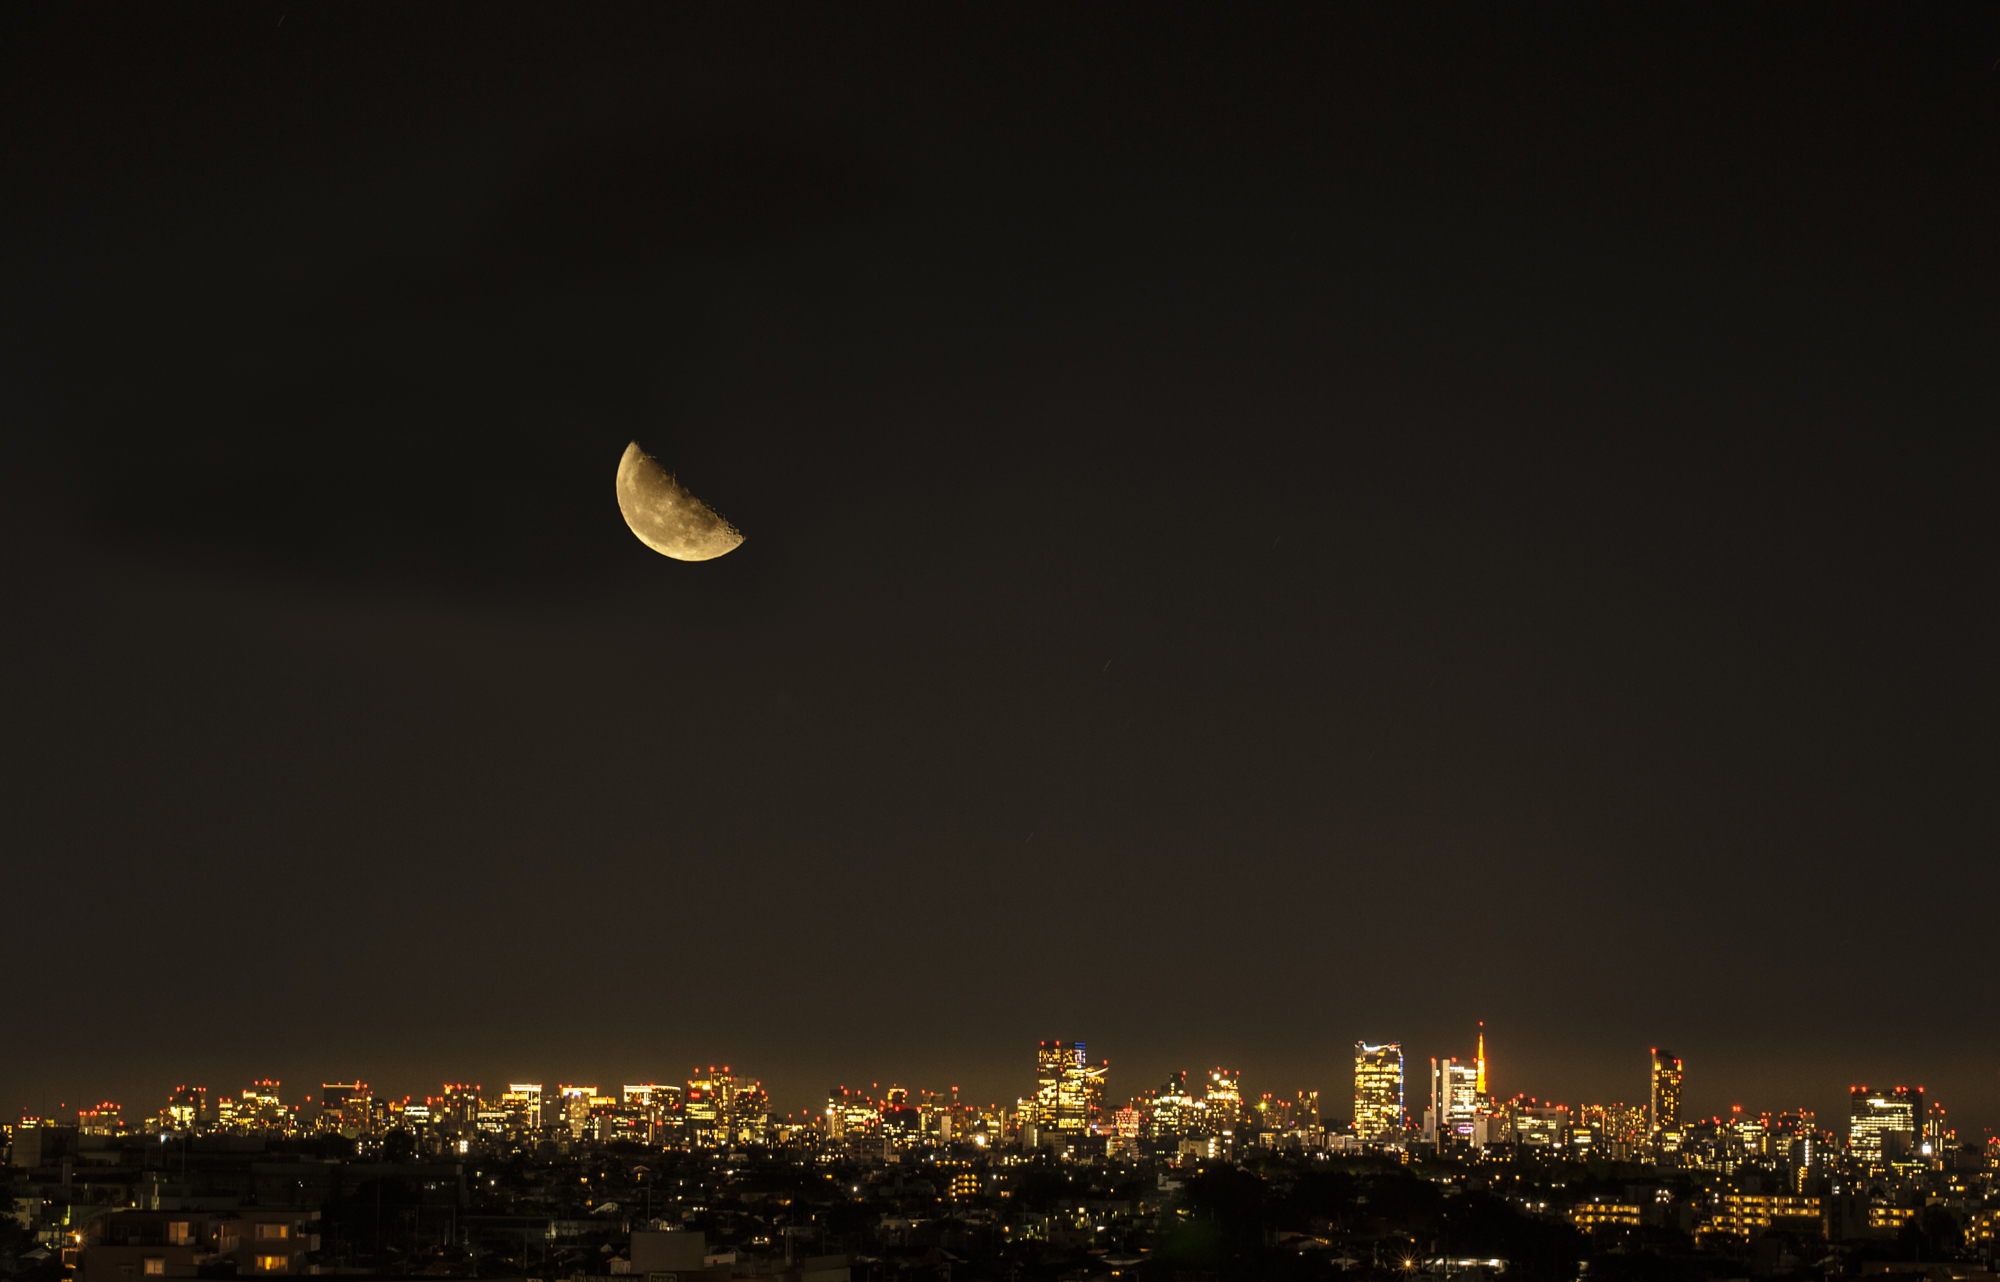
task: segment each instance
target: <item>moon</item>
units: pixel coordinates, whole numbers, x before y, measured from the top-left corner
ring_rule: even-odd
[[[722,556],[743,543],[743,534],[689,491],[635,442],[629,444],[621,459],[616,476],[616,491],[620,511],[632,532],[650,549],[680,561],[706,561]]]

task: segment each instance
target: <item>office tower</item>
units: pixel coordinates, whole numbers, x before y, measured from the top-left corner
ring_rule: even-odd
[[[1233,1133],[1241,1119],[1242,1102],[1239,1070],[1218,1067],[1210,1071],[1204,1100],[1210,1125],[1216,1132],[1227,1135]]]
[[[1681,1101],[1683,1078],[1683,1065],[1680,1059],[1658,1048],[1653,1048],[1648,1111],[1648,1139],[1658,1154],[1672,1153],[1679,1149],[1682,1137]]]
[[[1185,1069],[1173,1073],[1163,1087],[1148,1100],[1152,1134],[1154,1138],[1171,1142],[1193,1136],[1202,1129],[1201,1120],[1206,1111],[1188,1090]]]
[[[906,1149],[919,1142],[924,1134],[922,1110],[910,1102],[908,1089],[893,1085],[885,1095],[882,1110],[882,1131],[887,1148]]]
[[[721,1121],[721,1092],[716,1081],[716,1072],[712,1067],[707,1075],[689,1079],[686,1084],[684,1099],[684,1123],[689,1143],[697,1147],[711,1146],[720,1142],[718,1135]]]
[[[558,1087],[561,1101],[560,1123],[572,1142],[582,1140],[589,1131],[591,1104],[597,1093],[595,1086],[565,1085]]]
[[[1914,1151],[1918,1124],[1924,1113],[1922,1089],[1899,1086],[1887,1091],[1871,1091],[1865,1085],[1851,1088],[1850,1104],[1849,1153],[1862,1166],[1873,1169],[1909,1158]]]
[[[1262,1095],[1250,1111],[1260,1129],[1271,1133],[1309,1136],[1317,1132],[1319,1120],[1317,1091],[1300,1090],[1291,1098],[1267,1094]]]
[[[1454,1135],[1469,1140],[1472,1135],[1474,1119],[1481,1110],[1481,1098],[1478,1088],[1478,1071],[1476,1065],[1461,1064],[1454,1058],[1432,1058],[1430,1077],[1430,1114],[1438,1136]]]
[[[690,1143],[700,1146],[767,1142],[769,1121],[768,1096],[759,1082],[736,1076],[726,1064],[719,1069],[711,1065],[705,1076],[689,1079],[682,1106],[685,1129]]]
[[[1540,1103],[1531,1099],[1516,1099],[1509,1110],[1513,1143],[1522,1148],[1541,1148],[1556,1149],[1565,1146],[1570,1128],[1570,1114],[1567,1106],[1550,1103]]]
[[[1936,1101],[1931,1101],[1924,1110],[1919,1149],[1921,1155],[1928,1158],[1941,1159],[1956,1147],[1956,1132],[1949,1127],[1943,1105]]]
[[[526,1138],[539,1135],[543,1125],[542,1112],[543,1088],[541,1084],[518,1084],[511,1084],[501,1099],[501,1110],[505,1115],[507,1131],[516,1138]]]
[[[80,1135],[115,1136],[125,1132],[121,1106],[114,1102],[105,1101],[93,1108],[79,1108],[78,1113],[78,1128]]]
[[[1404,1126],[1404,1060],[1399,1042],[1376,1046],[1357,1041],[1355,1056],[1355,1084],[1354,1129],[1356,1137],[1365,1143],[1384,1143],[1399,1139]]]
[[[1128,1105],[1115,1112],[1113,1120],[1113,1141],[1108,1147],[1112,1157],[1136,1158],[1139,1154],[1144,1122],[1140,1108]]]
[[[175,1088],[170,1097],[166,1112],[168,1124],[173,1130],[194,1131],[202,1129],[213,1120],[205,1087],[183,1085]]]
[[[879,1137],[881,1125],[881,1109],[879,1104],[861,1092],[839,1087],[829,1092],[825,1118],[826,1136],[831,1140],[841,1141],[851,1147],[865,1147],[872,1137]]]
[[[1037,1055],[1037,1090],[1033,1105],[1033,1122],[1039,1142],[1051,1135],[1074,1137],[1087,1132],[1094,1112],[1101,1108],[1108,1063],[1088,1064],[1084,1042],[1068,1043],[1059,1040],[1040,1042]]]
[[[350,1083],[323,1083],[320,1101],[321,1111],[320,1125],[323,1129],[334,1130],[347,1139],[372,1134],[375,1122],[372,1095],[367,1083],[357,1081]]]
[[[661,1144],[678,1135],[681,1112],[682,1087],[655,1083],[623,1086],[622,1091],[624,1113],[631,1119],[632,1127],[637,1133],[634,1137],[648,1143]]]
[[[264,1131],[283,1131],[287,1120],[286,1111],[279,1097],[280,1081],[273,1079],[258,1079],[241,1091],[238,1107],[238,1118],[252,1129]]]
[[[1294,1128],[1302,1131],[1309,1137],[1321,1134],[1323,1130],[1318,1091],[1301,1089],[1297,1094],[1294,1109]]]
[[[1733,1105],[1729,1116],[1724,1121],[1719,1137],[1722,1151],[1729,1163],[1754,1160],[1769,1155],[1771,1143],[1771,1120],[1768,1114],[1746,1114],[1740,1105]]]
[[[1815,1124],[1815,1114],[1811,1109],[1782,1111],[1770,1122],[1770,1153],[1789,1167],[1794,1190],[1803,1188],[1807,1180],[1819,1172],[1825,1157]]]
[[[484,1104],[480,1096],[480,1087],[476,1084],[444,1083],[433,1112],[455,1137],[468,1138],[478,1129],[480,1117]]]
[[[731,1143],[737,1145],[760,1145],[768,1143],[770,1138],[769,1099],[768,1093],[757,1080],[732,1077],[729,1081],[726,1115],[727,1130]]]

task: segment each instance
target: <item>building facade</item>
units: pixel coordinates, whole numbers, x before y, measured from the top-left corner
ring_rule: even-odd
[[[1400,1139],[1405,1124],[1404,1057],[1399,1042],[1375,1045],[1357,1041],[1355,1053],[1354,1135],[1363,1143],[1385,1143]]]
[[[1682,1106],[1683,1066],[1679,1058],[1659,1048],[1653,1048],[1648,1109],[1648,1140],[1657,1155],[1677,1153],[1683,1140]]]

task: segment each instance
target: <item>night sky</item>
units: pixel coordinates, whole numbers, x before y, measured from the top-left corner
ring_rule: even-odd
[[[1027,1093],[1036,1039],[1085,1038],[1120,1099],[1182,1067],[1239,1066],[1249,1093],[1315,1087],[1344,1116],[1356,1038],[1466,1056],[1484,1018],[1497,1091],[1577,1102],[1642,1101],[1649,1046],[1685,1057],[1691,1109],[1813,1107],[1842,1127],[1849,1084],[1924,1084],[1963,1128],[2000,1125],[1994,480],[2000,376],[2000,11],[1988,6],[1630,8],[1240,7],[322,6],[10,7],[0,19],[0,288],[8,973],[0,1110],[111,1098],[150,1113],[173,1084],[366,1079],[399,1096],[450,1080],[627,1083],[728,1062],[800,1109],[838,1082]],[[616,461],[635,437],[747,536],[725,559],[683,565],[639,544],[613,502]]]

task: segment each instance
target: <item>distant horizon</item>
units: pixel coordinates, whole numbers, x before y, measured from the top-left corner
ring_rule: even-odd
[[[514,1083],[536,1082],[549,1092],[563,1085],[589,1086],[609,1095],[633,1085],[681,1085],[702,1071],[727,1069],[762,1084],[770,1094],[772,1115],[816,1115],[824,1109],[828,1091],[842,1087],[877,1094],[893,1089],[949,1095],[955,1084],[964,1103],[1011,1108],[1034,1091],[1032,1051],[1021,1058],[1027,1067],[1018,1073],[962,1074],[957,1080],[939,1082],[877,1075],[832,1082],[817,1094],[794,1084],[806,1076],[798,1070],[767,1071],[761,1065],[734,1061],[691,1065],[687,1074],[606,1076],[588,1073],[561,1075],[516,1073],[488,1081],[473,1075],[441,1076],[426,1085],[409,1086],[410,1073],[297,1079],[245,1076],[239,1081],[184,1076],[148,1095],[144,1087],[87,1101],[56,1100],[73,1122],[77,1111],[109,1100],[136,1118],[157,1116],[176,1085],[206,1088],[211,1099],[236,1093],[259,1080],[279,1082],[279,1098],[287,1105],[314,1102],[323,1086],[360,1080],[375,1098],[418,1101],[433,1097],[446,1084],[474,1085],[494,1098]],[[1751,1115],[1811,1107],[1821,1129],[1844,1133],[1851,1089],[1909,1086],[1924,1090],[1929,1102],[1943,1105],[1961,1143],[1980,1141],[2000,1127],[1918,1078],[1804,1087],[1786,1099],[1735,1098],[1700,1078],[1697,1065],[1690,1067],[1683,1113],[1691,1120],[1728,1117],[1736,1105]],[[1353,1078],[1351,1059],[1335,1087],[1263,1077],[1242,1068],[1243,1098],[1250,1102],[1266,1094],[1290,1100],[1300,1090],[1319,1090],[1320,1116],[1352,1121]],[[1504,1074],[1489,1092],[1497,1102],[1525,1096],[1547,1104],[1573,1107],[1620,1104],[1644,1107],[1648,1096],[1644,1075],[1625,1095],[1566,1095],[1506,1087]],[[1422,1072],[1431,1056],[1418,1057],[1405,1048],[1405,1099],[1413,1122],[1419,1121],[1428,1096]],[[1128,1089],[1113,1058],[1106,1097],[1107,1111],[1162,1085],[1173,1068]],[[1015,1090],[1000,1095],[967,1088],[966,1081],[1000,1081],[1010,1077],[1020,1083]],[[1183,1064],[1196,1085],[1210,1069],[1237,1065],[1201,1065]],[[39,1111],[24,1102],[15,1118]]]

